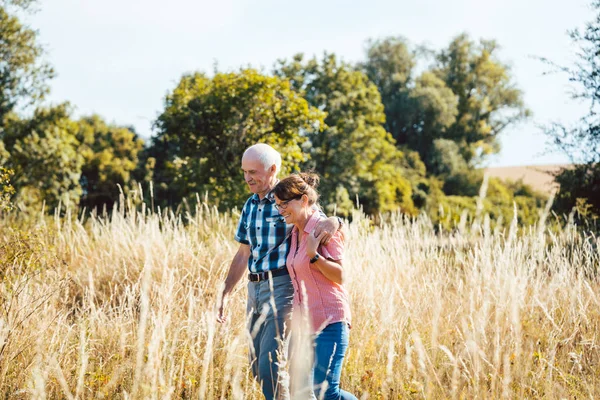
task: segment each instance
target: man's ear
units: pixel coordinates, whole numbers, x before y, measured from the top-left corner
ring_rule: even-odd
[[[276,176],[277,172],[277,167],[274,163],[270,168],[270,172],[274,173]]]

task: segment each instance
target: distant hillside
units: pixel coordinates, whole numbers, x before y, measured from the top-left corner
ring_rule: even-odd
[[[543,165],[531,166],[509,167],[500,167],[486,168],[485,171],[492,177],[497,177],[504,180],[510,180],[515,181],[522,179],[524,183],[530,185],[536,190],[549,194],[553,192],[557,189],[556,185],[553,180],[554,179],[552,174],[556,172],[560,169],[569,165],[567,164],[558,164],[556,165]]]

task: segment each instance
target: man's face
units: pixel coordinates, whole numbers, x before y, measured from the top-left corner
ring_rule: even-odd
[[[262,163],[257,158],[250,154],[242,158],[242,169],[244,173],[244,178],[251,192],[259,194],[266,194],[269,190],[275,174],[275,166],[265,169]]]

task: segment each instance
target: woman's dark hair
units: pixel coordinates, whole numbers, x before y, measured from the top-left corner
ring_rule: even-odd
[[[320,179],[317,174],[310,172],[303,172],[301,173],[293,174],[285,178],[278,183],[273,190],[274,195],[283,201],[291,200],[299,198],[303,195],[307,195],[310,206],[318,202],[319,195],[316,189],[319,183]]]

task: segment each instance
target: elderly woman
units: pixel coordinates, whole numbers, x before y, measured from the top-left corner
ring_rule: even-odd
[[[290,249],[286,263],[294,288],[294,309],[296,313],[308,312],[309,329],[314,338],[314,363],[310,376],[314,393],[320,399],[357,399],[354,395],[340,389],[339,384],[343,362],[349,339],[350,317],[350,309],[347,293],[342,284],[344,271],[342,265],[344,246],[344,238],[341,231],[337,231],[326,246],[319,245],[326,231],[315,237],[314,228],[324,217],[314,206],[319,198],[316,188],[320,180],[316,174],[301,173],[292,175],[280,181],[273,190],[276,206],[288,225],[293,224]]]

